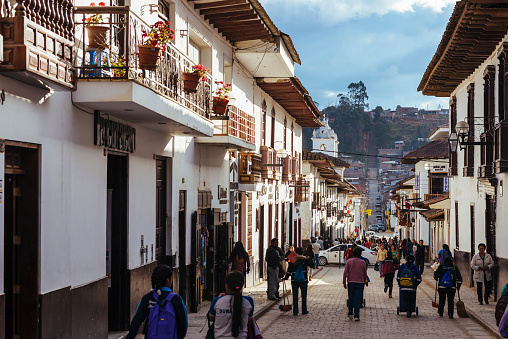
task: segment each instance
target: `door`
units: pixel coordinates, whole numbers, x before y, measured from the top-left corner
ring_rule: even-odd
[[[189,275],[191,279],[189,291],[190,295],[190,303],[189,307],[191,312],[198,313],[201,300],[201,226],[199,223],[197,211],[191,214],[191,223],[192,227],[191,234],[191,262]]]
[[[328,250],[328,262],[331,263],[340,263],[340,257],[341,253],[340,252],[341,246],[339,245],[337,245]]]
[[[179,227],[178,255],[179,269],[179,289],[178,293],[182,298],[185,304],[188,302],[186,284],[187,284],[186,253],[186,191],[182,190],[179,193],[179,217],[178,221]]]
[[[259,279],[263,279],[264,264],[265,244],[265,236],[264,215],[264,205],[260,207],[259,212],[258,220],[259,230],[259,238],[258,242],[259,258]]]
[[[110,246],[107,250],[106,257],[106,265],[110,267],[110,278],[108,288],[108,329],[111,331],[122,331],[128,329],[130,321],[129,316],[129,309],[130,291],[128,283],[127,256],[127,200],[127,184],[128,180],[127,163],[128,157],[125,155],[114,154],[110,153],[108,157],[107,180],[107,214],[106,233],[111,239]]]
[[[29,147],[8,146],[10,142],[6,142],[5,155],[5,181],[4,192],[5,196],[4,215],[4,256],[5,274],[4,278],[5,298],[5,337],[9,339],[16,338],[38,338],[38,310],[39,244],[39,146],[22,144]]]
[[[156,234],[155,255],[155,259],[158,265],[164,264],[172,266],[172,263],[167,260],[166,253],[167,233],[166,235],[167,215],[167,210],[166,195],[167,190],[166,159],[158,157],[156,161]]]
[[[470,233],[471,239],[471,243],[470,258],[471,260],[476,251],[475,238],[475,217],[474,204],[470,204],[470,229],[471,235]],[[471,268],[470,272],[471,278],[470,276],[471,286],[469,287],[474,287],[474,282],[473,278],[474,272]]]
[[[216,226],[217,234],[217,260],[216,258],[217,265],[216,278],[217,283],[216,292],[216,296],[220,293],[225,293],[225,281],[228,270],[229,247],[228,240],[229,225],[227,222],[223,222]]]
[[[497,263],[496,235],[496,201],[495,196],[487,195],[486,198],[486,210],[485,214],[486,222],[485,221],[486,229],[486,244],[487,248],[486,250],[492,257],[497,268],[498,261]],[[494,300],[497,300],[498,295],[497,293],[498,277],[498,273],[497,269],[493,270],[494,278],[494,284],[493,288],[494,294]]]

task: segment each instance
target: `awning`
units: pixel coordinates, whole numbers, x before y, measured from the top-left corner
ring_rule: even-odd
[[[430,210],[419,212],[427,221],[444,220],[444,210],[442,209],[430,209]]]

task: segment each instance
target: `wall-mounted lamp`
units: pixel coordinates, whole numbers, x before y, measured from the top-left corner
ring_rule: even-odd
[[[455,127],[455,131],[451,133],[448,139],[451,151],[454,152],[457,150],[457,144],[461,150],[465,149],[467,146],[482,145],[480,146],[487,145],[493,145],[493,142],[489,141],[470,141],[469,139],[470,125],[465,121],[458,121]],[[474,117],[469,120],[480,119],[485,119],[482,117]],[[483,122],[482,124],[476,124],[483,126]],[[473,122],[473,129],[475,124]]]

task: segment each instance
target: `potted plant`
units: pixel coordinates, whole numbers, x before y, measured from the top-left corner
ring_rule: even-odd
[[[113,73],[114,77],[124,77],[126,73],[126,71],[125,67],[127,67],[126,59],[125,59],[123,55],[121,56],[117,54],[112,54],[111,61],[111,66],[116,67],[124,67],[122,68],[115,68],[113,69]]]
[[[212,92],[214,94],[213,99],[213,110],[216,115],[225,115],[229,101],[229,93],[232,89],[232,84],[224,84],[223,81],[214,81],[218,88]]]
[[[182,73],[182,77],[184,85],[184,91],[188,93],[196,92],[200,81],[207,81],[206,73],[210,71],[204,66],[200,64],[192,66],[192,72],[187,71]]]
[[[89,44],[88,44],[90,48],[96,48],[103,49],[107,47],[107,34],[109,30],[109,27],[100,25],[103,21],[102,14],[94,14],[89,17],[84,19],[86,23],[86,27],[87,31]],[[101,2],[97,5],[101,6],[105,6],[105,2]],[[95,3],[91,2],[89,6],[95,6]]]
[[[161,49],[164,53],[166,49],[166,44],[172,41],[175,32],[170,27],[170,22],[159,21],[152,25],[151,25],[149,31],[143,30],[142,33],[142,37],[146,39],[142,45],[138,45],[138,54],[140,67],[144,69],[153,70],[156,68]]]

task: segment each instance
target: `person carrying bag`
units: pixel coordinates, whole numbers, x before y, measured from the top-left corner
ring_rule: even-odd
[[[456,290],[460,289],[462,282],[462,277],[459,270],[454,265],[452,261],[452,257],[449,256],[444,259],[444,263],[440,265],[434,273],[434,278],[438,283],[439,302],[438,311],[439,316],[443,317],[445,302],[448,297],[448,315],[450,319],[453,319],[454,311],[454,299]]]

